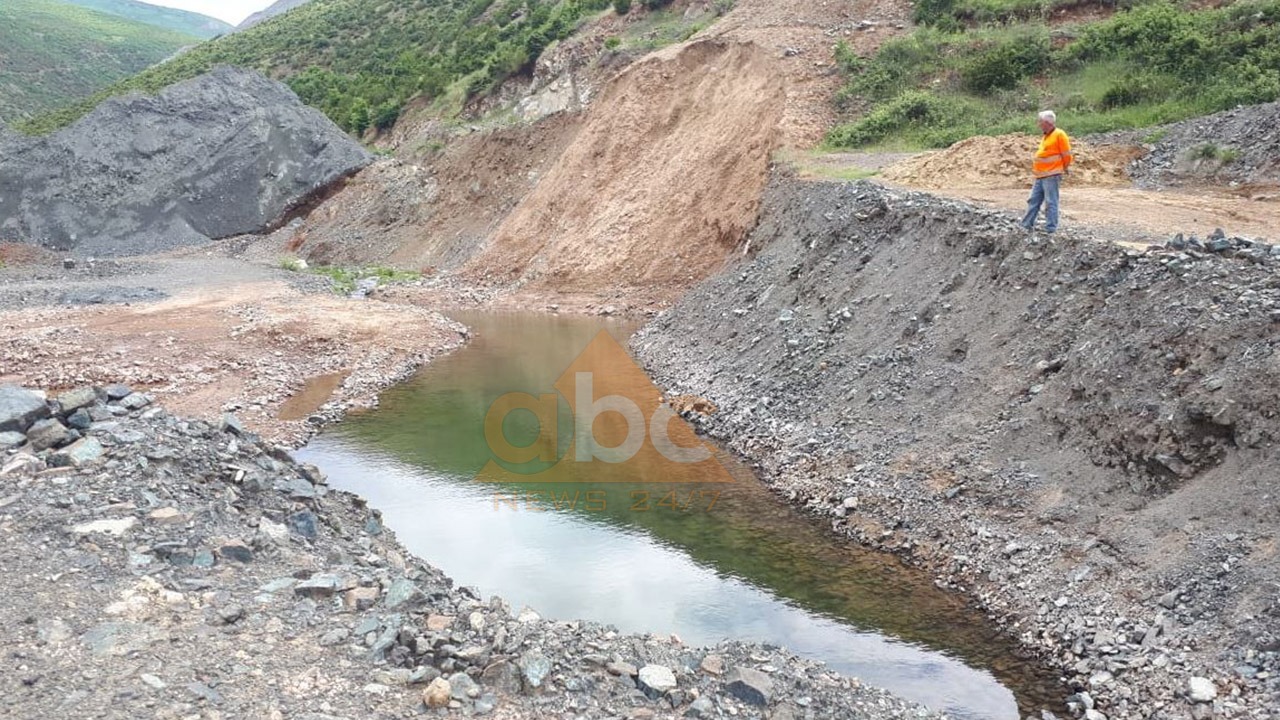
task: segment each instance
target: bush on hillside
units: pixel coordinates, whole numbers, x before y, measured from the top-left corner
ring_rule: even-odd
[[[834,129],[827,138],[830,144],[844,146],[883,143],[935,146],[978,133],[994,134],[1026,129],[1025,115],[1045,105],[1065,112],[1074,133],[1097,132],[1169,122],[1280,97],[1280,0],[1242,0],[1224,8],[1187,11],[1165,0],[1155,0],[1086,25],[1055,50],[1046,27],[1039,24],[978,26],[954,33],[933,25],[884,43],[874,56],[863,59],[837,48],[837,64],[848,80],[834,99],[840,109],[870,107],[865,117]],[[936,12],[978,0],[923,0],[916,12]],[[948,115],[941,109],[964,109]]]

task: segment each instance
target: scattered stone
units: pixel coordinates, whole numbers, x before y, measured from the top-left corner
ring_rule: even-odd
[[[218,548],[218,555],[225,559],[243,563],[249,563],[253,561],[253,551],[244,543],[238,540],[234,540],[225,543]]]
[[[426,603],[426,596],[417,585],[410,580],[402,577],[395,580],[388,589],[384,601],[385,607],[390,610],[413,609],[420,607]]]
[[[24,433],[35,421],[50,417],[49,408],[43,397],[23,388],[12,385],[0,385],[0,432],[10,431]]]
[[[61,414],[66,415],[96,403],[100,397],[97,389],[92,387],[81,387],[65,392],[57,397],[57,401]]]
[[[66,425],[71,428],[83,431],[88,429],[92,426],[93,420],[89,412],[83,408],[79,408],[66,417]]]
[[[766,706],[770,703],[773,693],[773,681],[769,676],[760,671],[744,667],[735,667],[725,676],[725,689],[730,695],[747,704],[758,706]]]
[[[120,401],[134,392],[126,385],[120,384],[111,384],[104,387],[104,393],[109,401]]]
[[[440,708],[447,707],[451,699],[452,689],[450,683],[443,678],[436,677],[423,692],[423,702],[429,708]]]
[[[143,683],[156,690],[163,690],[167,685],[158,676],[148,673],[141,673],[139,678]]]
[[[318,535],[318,519],[315,514],[308,510],[304,510],[292,514],[285,519],[289,529],[301,536],[308,539],[315,539]]]
[[[633,664],[622,662],[608,662],[606,665],[606,671],[615,676],[634,677],[638,674],[638,670]]]
[[[71,440],[68,429],[59,420],[50,418],[37,421],[27,430],[27,439],[34,450],[38,452],[65,444]]]
[[[120,536],[133,529],[138,523],[137,519],[133,517],[104,519],[77,524],[71,529],[78,534],[88,534],[101,533],[116,536]]]
[[[720,676],[724,674],[724,658],[715,654],[709,654],[703,658],[700,664],[701,670],[711,675]]]
[[[327,574],[317,574],[306,580],[300,582],[294,586],[295,595],[316,599],[321,599],[330,597],[337,593],[344,583],[339,575]]]
[[[453,700],[464,701],[474,699],[480,695],[480,687],[468,674],[459,672],[452,675],[448,678],[448,682],[450,689],[450,695]]]
[[[692,718],[703,718],[710,717],[714,711],[714,705],[708,696],[703,695],[699,697],[688,706],[685,711],[684,716]]]
[[[21,446],[26,443],[26,436],[21,433],[14,431],[5,431],[0,433],[0,451],[2,451]]]
[[[149,521],[162,525],[169,525],[182,524],[188,521],[189,517],[185,514],[176,508],[170,507],[163,507],[151,511],[147,516]]]
[[[1214,683],[1207,678],[1194,676],[1188,680],[1188,696],[1193,702],[1202,703],[1208,703],[1213,701],[1217,696],[1217,689]]]
[[[528,651],[521,656],[517,663],[527,690],[535,690],[541,687],[543,682],[551,670],[552,662],[538,651]]]
[[[240,420],[233,413],[226,413],[222,416],[219,428],[221,432],[228,433],[240,436],[244,435],[246,431]]]
[[[431,614],[427,616],[426,625],[427,629],[431,631],[438,632],[448,629],[456,619],[451,616],[447,616]]]
[[[144,393],[133,392],[119,401],[119,404],[127,410],[138,410],[150,404],[151,400]]]
[[[639,669],[637,680],[637,684],[639,688],[652,698],[658,698],[677,688],[677,682],[674,674],[671,669],[665,666],[650,664]]]

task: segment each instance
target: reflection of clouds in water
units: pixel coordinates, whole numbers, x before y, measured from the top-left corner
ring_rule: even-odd
[[[564,512],[495,509],[492,486],[429,477],[423,470],[339,440],[321,437],[299,453],[299,459],[322,466],[335,488],[358,492],[383,513],[384,520],[408,549],[434,563],[459,583],[502,596],[518,607],[525,604],[551,617],[589,619],[617,626],[623,632],[673,632],[692,645],[710,645],[727,638],[777,644],[799,654],[823,660],[834,669],[961,718],[1017,718],[1014,696],[990,675],[947,656],[851,628],[829,619],[812,615],[738,579],[719,575],[645,534],[584,520]]]

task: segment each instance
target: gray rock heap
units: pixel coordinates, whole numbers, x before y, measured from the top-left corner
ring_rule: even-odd
[[[319,112],[303,105],[288,87],[248,70],[221,66],[206,75],[169,87],[155,96],[132,95],[108,100],[78,122],[45,138],[0,135],[0,239],[41,245],[58,251],[103,256],[144,254],[260,230],[327,187],[370,163],[371,155]]]

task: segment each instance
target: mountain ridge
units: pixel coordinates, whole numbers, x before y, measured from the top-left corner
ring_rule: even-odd
[[[138,0],[60,0],[67,3],[103,13],[191,35],[201,39],[209,39],[233,30],[231,24],[204,14],[142,2]]]
[[[0,108],[0,121],[11,122],[57,109],[94,93],[111,84],[175,55],[180,49],[200,42],[197,37],[86,8],[59,0],[5,0],[0,6]]]

